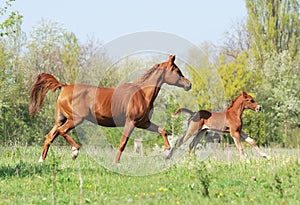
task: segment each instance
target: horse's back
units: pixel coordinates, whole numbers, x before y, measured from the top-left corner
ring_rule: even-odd
[[[212,129],[223,130],[226,128],[228,123],[227,124],[226,114],[223,110],[222,112],[211,112],[211,116],[208,120],[207,122],[208,126],[212,128]]]
[[[74,84],[72,85],[64,85],[62,88],[57,100],[57,106],[59,107],[59,111],[67,118],[79,117],[84,118],[88,117],[88,116],[97,111],[97,104],[105,103],[106,105],[110,100],[113,92],[113,88],[105,88],[80,84]],[[100,95],[102,99],[99,100],[98,97]]]

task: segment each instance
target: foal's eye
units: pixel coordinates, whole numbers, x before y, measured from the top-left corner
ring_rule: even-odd
[[[252,99],[249,101],[252,103],[256,102]]]

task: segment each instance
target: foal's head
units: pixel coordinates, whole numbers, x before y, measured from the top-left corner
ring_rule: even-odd
[[[164,82],[170,85],[174,85],[178,87],[182,87],[187,91],[191,89],[191,82],[186,78],[184,76],[181,71],[175,63],[174,64],[175,59],[175,55],[170,55],[168,61],[160,64],[158,66],[166,69],[164,77]]]
[[[256,102],[252,96],[248,94],[244,91],[241,91],[241,96],[243,100],[244,108],[247,109],[247,108],[252,110],[258,112],[261,110],[261,106]]]

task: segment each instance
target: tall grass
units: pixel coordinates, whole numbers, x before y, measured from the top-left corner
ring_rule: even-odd
[[[70,148],[52,146],[45,162],[41,164],[37,162],[41,151],[41,147],[0,147],[0,154],[0,204],[299,204],[300,200],[300,166],[299,162],[300,154],[299,150],[269,150],[274,159],[268,161],[255,155],[251,150],[246,150],[249,156],[247,160],[239,160],[238,156],[228,161],[230,155],[227,150],[216,150],[203,160],[199,160],[199,156],[194,157],[182,152],[185,156],[160,172],[148,175],[142,175],[120,174],[117,170],[142,169],[138,160],[134,162],[124,162],[125,169],[122,164],[112,169],[105,168],[83,149],[75,161],[70,158],[71,152]],[[162,164],[160,160],[164,160],[156,158],[157,163]],[[231,154],[237,150],[230,150]]]

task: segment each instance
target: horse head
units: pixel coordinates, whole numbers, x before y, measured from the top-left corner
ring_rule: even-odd
[[[174,85],[178,87],[182,87],[187,91],[191,89],[191,82],[186,78],[184,76],[181,71],[175,63],[174,64],[175,59],[175,55],[170,55],[169,58],[168,62],[162,63],[160,66],[165,68],[164,82],[170,85]]]
[[[259,112],[262,108],[254,99],[251,95],[247,94],[245,91],[241,91],[241,96],[243,97],[244,107],[244,108],[248,109],[247,108],[252,110],[256,112]]]

